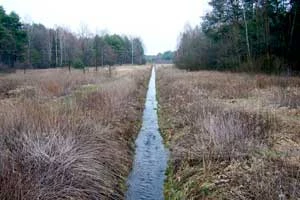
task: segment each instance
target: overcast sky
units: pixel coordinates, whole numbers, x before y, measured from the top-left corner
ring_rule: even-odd
[[[146,54],[155,54],[169,50],[176,50],[178,37],[187,23],[194,26],[200,23],[201,18],[209,9],[208,0],[83,0],[0,0],[0,5],[2,5],[7,12],[15,11],[22,19],[28,21],[29,19],[36,23],[41,23],[50,28],[56,25],[62,25],[68,27],[74,32],[78,32],[81,23],[86,23],[92,33],[96,33],[96,30],[105,30],[111,33],[124,34],[141,37],[145,46]]]

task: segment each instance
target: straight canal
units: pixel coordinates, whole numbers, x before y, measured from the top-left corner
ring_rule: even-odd
[[[156,86],[155,81],[155,67],[152,68],[151,77],[149,83],[143,116],[143,120],[142,127],[137,138],[135,142],[136,146],[134,163],[133,168],[130,174],[127,182],[128,188],[126,195],[126,200],[160,200],[164,199],[163,192],[163,188],[165,176],[165,171],[167,167],[168,155],[168,150],[164,147],[163,140],[159,131],[157,112]]]

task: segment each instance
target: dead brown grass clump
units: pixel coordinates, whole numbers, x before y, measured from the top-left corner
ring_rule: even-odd
[[[214,72],[187,72],[168,67],[158,69],[158,89],[160,108],[160,125],[166,141],[169,145],[171,150],[171,159],[165,186],[165,192],[167,199],[296,199],[300,197],[300,164],[300,150],[299,135],[296,127],[300,128],[300,124],[297,120],[299,80],[295,78],[279,78],[265,75],[255,76],[244,74],[237,74]],[[281,89],[280,95],[276,92]]]
[[[289,87],[285,88],[281,87],[276,87],[278,88],[273,88],[273,94],[270,98],[270,101],[277,105],[279,107],[284,107],[298,109],[296,108],[300,107],[300,87]]]
[[[58,90],[43,90],[41,83],[46,80],[40,79],[41,73],[29,75],[20,85],[30,83],[34,87],[38,95],[29,98],[25,96],[3,99],[0,104],[0,199],[102,199],[124,199],[125,180],[130,170],[133,152],[131,148],[131,144],[137,132],[139,119],[142,113],[143,102],[138,99],[143,99],[146,91],[145,83],[149,73],[148,67],[137,70],[131,71],[121,76],[117,75],[111,78],[101,78],[101,73],[80,75],[75,73],[67,75],[69,81],[54,82],[60,88],[70,88],[67,94]],[[57,73],[47,72],[47,80],[56,79]],[[63,93],[70,95],[62,97]]]
[[[0,91],[0,99],[6,98],[9,97],[9,91],[13,90],[17,88],[19,84],[18,80],[10,79],[6,80],[8,79],[0,79],[0,86],[1,84]]]

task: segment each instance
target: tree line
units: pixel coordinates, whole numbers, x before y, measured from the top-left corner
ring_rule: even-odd
[[[166,51],[162,53],[158,53],[157,55],[147,55],[146,57],[146,61],[150,63],[165,64],[169,64],[173,63],[174,56],[174,52],[172,51]]]
[[[58,26],[54,28],[46,28],[43,24],[27,23],[21,23],[18,15],[13,12],[6,14],[4,8],[0,6],[0,66],[12,68],[16,66],[20,67],[41,68],[71,66],[79,68],[83,68],[86,66],[97,66],[131,64],[145,64],[144,48],[140,38],[114,34],[92,34],[89,30],[87,24],[82,24],[78,33],[76,34],[72,32],[67,28]]]
[[[0,5],[0,63],[14,67],[14,64],[17,59],[21,61],[23,61],[21,57],[22,56],[25,49],[26,39],[26,33],[23,29],[23,25],[20,23],[19,16],[15,13],[13,12],[8,15],[6,14],[4,9]]]
[[[300,5],[300,1],[296,0],[211,0],[212,11],[206,14],[201,25],[192,28],[188,25],[181,35],[177,51],[175,57],[175,63],[180,68],[186,68],[191,70],[208,69],[243,71],[273,72],[292,71],[300,71],[300,57],[298,52],[300,41],[300,18],[299,13]]]

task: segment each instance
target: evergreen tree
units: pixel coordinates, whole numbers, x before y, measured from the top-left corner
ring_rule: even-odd
[[[19,17],[16,13],[13,12],[8,15],[5,12],[5,11],[1,5],[0,7],[0,61],[6,65],[7,65],[13,68],[16,61],[22,61],[24,58],[24,53],[26,41],[26,32],[25,32],[21,23]]]
[[[293,0],[288,1],[284,0],[211,0],[212,11],[203,18],[202,31],[197,27],[193,29],[186,29],[182,35],[177,52],[176,60],[177,66],[193,69],[207,68],[211,69],[248,70],[254,71],[275,72],[284,71],[288,69],[299,70],[299,57],[297,51],[299,47],[299,24],[300,20],[299,16],[299,1]]]

